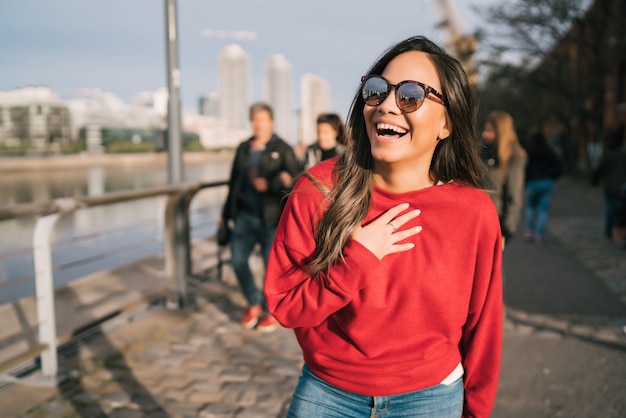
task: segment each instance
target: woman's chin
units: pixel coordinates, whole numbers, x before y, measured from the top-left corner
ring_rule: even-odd
[[[370,138],[371,153],[374,160],[383,163],[393,163],[403,158],[409,150],[407,148],[408,140],[410,137],[406,135],[400,137],[380,136],[374,133],[373,138]]]
[[[398,150],[380,149],[372,149],[372,156],[373,160],[380,163],[389,164],[399,161],[402,157],[403,153]]]

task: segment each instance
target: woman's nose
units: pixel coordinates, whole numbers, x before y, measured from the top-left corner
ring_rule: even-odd
[[[396,93],[395,88],[391,88],[391,90],[387,96],[378,106],[378,110],[379,110],[391,113],[401,113],[401,112],[397,105],[396,98]]]

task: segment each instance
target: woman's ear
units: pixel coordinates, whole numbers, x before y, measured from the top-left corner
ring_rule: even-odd
[[[444,124],[441,128],[438,134],[437,139],[439,140],[443,140],[447,138],[451,135],[452,130],[452,126],[448,117],[446,113],[445,119],[445,123]]]

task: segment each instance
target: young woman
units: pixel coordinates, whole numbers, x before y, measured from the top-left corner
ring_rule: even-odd
[[[504,111],[497,110],[489,113],[486,118],[481,136],[484,144],[482,157],[489,170],[489,189],[500,219],[502,234],[505,241],[513,237],[519,223],[524,205],[525,168],[527,163],[527,155],[520,144],[515,130],[512,116]]]
[[[501,271],[501,236],[495,207],[487,194],[480,188],[484,167],[478,153],[474,106],[467,78],[459,63],[424,37],[413,37],[396,44],[380,57],[362,79],[362,83],[349,112],[346,154],[319,164],[299,178],[282,214],[268,264],[265,286],[268,308],[283,326],[293,328],[303,352],[305,364],[289,410],[289,417],[461,417],[488,417],[494,402],[500,366],[502,306]]]
[[[344,124],[339,115],[332,113],[326,113],[318,116],[317,121],[317,141],[306,148],[304,163],[304,169],[307,170],[322,161],[341,155],[345,152],[345,129]]]

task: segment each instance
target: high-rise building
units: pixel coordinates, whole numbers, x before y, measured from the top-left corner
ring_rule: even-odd
[[[330,85],[328,81],[317,75],[308,73],[302,75],[300,83],[300,95],[301,99],[300,110],[300,142],[307,144],[313,143],[317,138],[316,120],[319,114],[330,111]]]
[[[229,126],[234,129],[247,129],[249,125],[250,86],[251,82],[250,57],[239,44],[230,44],[222,49],[218,58],[219,72],[218,89],[220,118]]]
[[[203,95],[199,98],[198,109],[198,113],[203,116],[209,116],[218,119],[220,115],[219,112],[219,96],[217,92],[212,92],[208,94]]]
[[[293,106],[292,91],[292,66],[282,54],[274,54],[267,59],[264,68],[264,77],[263,94],[264,100],[272,106],[274,113],[274,129],[276,133],[288,142],[295,146],[297,140],[294,129],[295,110]]]

